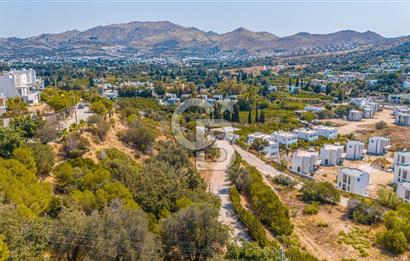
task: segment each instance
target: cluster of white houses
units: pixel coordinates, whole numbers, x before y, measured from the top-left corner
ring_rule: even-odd
[[[13,70],[6,72],[0,73],[0,115],[6,111],[6,100],[9,98],[20,97],[26,102],[31,104],[35,104],[39,102],[40,94],[41,91],[44,87],[43,81],[37,78],[35,70],[31,69],[27,70],[23,69],[24,70]]]
[[[312,129],[306,129],[304,128],[295,130],[292,132],[285,132],[281,131],[275,132],[269,135],[258,132],[248,135],[247,143],[252,144],[256,139],[260,139],[266,142],[266,145],[260,150],[266,153],[266,156],[271,157],[275,157],[279,155],[279,145],[289,146],[297,144],[299,140],[305,140],[303,141],[313,142],[319,139],[319,137],[323,137],[330,140],[337,138],[337,129],[332,127],[324,126],[317,126]]]
[[[359,141],[348,141],[345,146],[338,144],[327,144],[322,147],[319,152],[314,151],[299,150],[292,154],[290,170],[295,173],[309,177],[321,166],[334,166],[343,165],[344,160],[363,160],[366,152],[364,143]],[[267,157],[275,157],[279,156],[279,148],[280,144],[288,146],[297,143],[299,139],[310,141],[316,141],[320,135],[331,140],[337,137],[337,129],[325,126],[319,126],[312,129],[300,129],[296,130],[292,133],[288,132],[275,132],[271,135],[267,135],[259,132],[248,135],[248,144],[252,144],[257,138],[266,142],[260,150],[265,153]],[[369,183],[369,174],[359,169],[340,167],[338,174],[336,186],[340,189],[349,192],[365,196],[367,195],[367,187]],[[370,137],[368,142],[367,153],[371,155],[384,155],[390,146],[390,139],[385,137]],[[397,176],[399,180],[407,179],[410,183],[410,152],[402,153],[395,155],[395,165],[401,165],[394,171],[401,174]]]
[[[361,121],[363,118],[366,119],[374,118],[376,112],[381,110],[381,106],[376,102],[369,98],[352,98],[350,101],[351,104],[357,106],[361,108],[361,110],[351,110],[348,112],[347,119],[351,121]]]

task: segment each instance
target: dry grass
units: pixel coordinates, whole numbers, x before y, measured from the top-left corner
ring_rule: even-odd
[[[283,186],[273,184],[283,203],[289,207],[295,229],[295,233],[298,237],[302,245],[311,253],[321,260],[340,260],[345,259],[368,260],[393,260],[391,256],[383,252],[375,246],[366,244],[365,252],[369,255],[365,257],[358,247],[358,245],[346,244],[340,241],[340,234],[354,235],[350,232],[359,230],[367,232],[366,238],[373,239],[376,233],[380,230],[381,226],[367,226],[355,224],[348,219],[346,215],[346,208],[339,205],[321,205],[318,215],[307,215],[303,214],[303,209],[307,204],[299,199],[299,192],[295,189],[284,188]],[[407,256],[404,255],[400,256],[395,256],[394,260],[402,261],[407,260]]]

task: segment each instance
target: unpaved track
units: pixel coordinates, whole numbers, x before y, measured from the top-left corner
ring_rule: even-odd
[[[232,145],[228,142],[223,140],[223,141],[218,140],[215,145],[221,150],[221,155],[217,162],[206,164],[209,166],[209,170],[212,174],[209,180],[209,184],[208,188],[210,192],[214,194],[219,196],[221,200],[221,207],[219,215],[219,220],[224,224],[230,227],[232,230],[231,232],[232,236],[238,239],[241,238],[249,241],[251,240],[244,226],[238,218],[234,212],[230,200],[229,194],[229,190],[231,186],[228,176],[227,171],[232,161],[235,154],[235,150]]]

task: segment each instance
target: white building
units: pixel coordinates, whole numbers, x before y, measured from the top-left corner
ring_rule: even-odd
[[[363,118],[363,113],[362,111],[354,110],[350,110],[348,114],[348,117],[347,117],[349,121],[361,121]]]
[[[298,151],[293,154],[291,167],[292,171],[296,172],[301,174],[308,175],[312,174],[317,168],[320,164],[319,156],[317,152],[303,151]]]
[[[368,195],[367,194],[367,187],[369,183],[369,174],[365,172],[358,169],[352,168],[340,168],[339,171],[337,178],[337,188],[342,190],[348,192],[364,196]]]
[[[408,151],[398,151],[394,153],[393,161],[394,159],[393,167],[401,165],[410,165],[410,152]]]
[[[313,128],[318,132],[318,135],[327,139],[336,139],[338,134],[337,131],[337,129],[333,127],[323,126],[318,126]]]
[[[318,131],[314,130],[306,129],[301,128],[303,129],[298,129],[293,131],[293,133],[297,135],[298,139],[301,139],[306,141],[313,142],[319,139]]]
[[[264,146],[260,150],[268,157],[275,157],[279,155],[279,143],[274,141],[276,140],[275,139],[273,135],[268,135],[258,132],[254,132],[256,133],[249,134],[247,138],[247,142],[248,144],[252,144],[256,139],[260,139],[268,143]]]
[[[351,160],[362,160],[364,157],[364,143],[359,141],[348,141],[347,145],[346,146],[346,159]]]
[[[394,177],[393,182],[395,183],[406,182],[410,182],[410,165],[398,165],[400,166],[395,166],[394,171]]]
[[[249,134],[247,137],[247,142],[248,144],[252,144],[256,139],[262,139],[264,141],[275,141],[274,137],[270,135],[265,134],[260,132],[254,132],[256,133]]]
[[[394,104],[398,104],[402,103],[407,100],[410,100],[410,94],[392,94],[388,96],[388,99],[390,103]]]
[[[296,144],[298,141],[298,136],[295,134],[287,132],[274,132],[273,134],[275,141],[281,144],[288,146],[294,144]]]
[[[406,202],[410,202],[410,183],[406,182],[404,183],[400,183],[397,185],[397,189],[396,193],[398,197],[399,197]]]
[[[372,107],[368,106],[364,106],[363,109],[363,118],[368,119],[374,118],[375,112],[376,112]]]
[[[0,116],[6,112],[6,102],[7,98],[3,95],[5,94],[0,93]]]
[[[9,72],[5,73],[0,77],[9,77],[9,83],[4,86],[0,86],[0,93],[3,93],[7,98],[19,96],[25,101],[29,103],[34,104],[38,103],[40,98],[40,91],[44,88],[43,81],[39,79],[37,79],[36,75],[35,70],[31,69],[27,70],[23,69],[24,70],[13,70]],[[18,95],[15,94],[17,90]]]
[[[390,139],[385,137],[370,137],[369,140],[368,148],[368,152],[369,154],[378,155],[384,155],[389,147],[390,147]]]
[[[407,112],[397,112],[395,115],[395,124],[399,125],[400,126],[410,126],[410,110]]]
[[[263,151],[267,157],[271,157],[271,158],[279,156],[279,143],[278,143],[274,141],[268,141],[268,145],[264,146]]]
[[[321,164],[327,166],[333,166],[342,164],[343,160],[342,155],[343,157],[343,146],[339,145],[334,145],[326,144],[320,151],[320,156]]]

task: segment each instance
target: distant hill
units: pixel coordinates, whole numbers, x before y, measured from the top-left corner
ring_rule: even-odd
[[[388,41],[389,39],[370,31],[362,33],[349,30],[326,34],[299,33],[291,36],[279,37],[268,32],[254,32],[244,28],[239,28],[231,32],[220,34],[213,32],[206,32],[193,27],[186,27],[165,21],[160,22],[134,22],[104,26],[100,26],[83,31],[74,30],[56,34],[45,34],[24,39],[14,38],[0,38],[0,57],[61,56],[65,57],[76,56],[121,56],[150,57],[155,56],[178,57],[188,57],[192,56],[203,57],[218,56],[228,53],[232,54],[239,53],[246,55],[266,56],[273,55],[292,55],[327,52],[332,52],[357,48],[362,45],[370,45]]]

